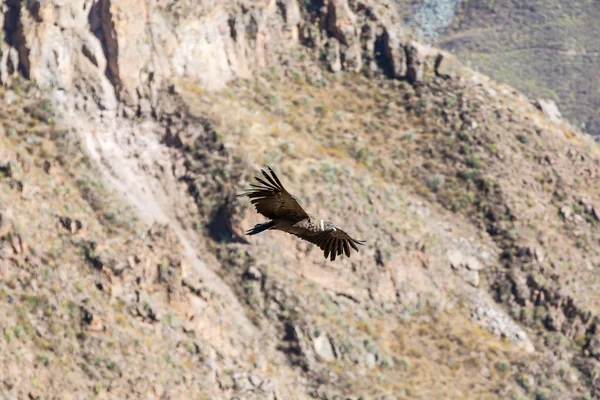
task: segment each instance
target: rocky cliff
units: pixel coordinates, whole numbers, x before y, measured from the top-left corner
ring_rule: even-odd
[[[395,63],[400,74],[403,55],[399,40],[399,27],[388,4],[360,5],[364,12],[357,14],[343,1],[309,3],[301,10],[296,1],[269,1],[260,5],[255,2],[159,2],[152,4],[140,1],[124,2],[103,0],[63,2],[39,1],[29,2],[7,1],[3,6],[4,37],[1,75],[3,82],[9,82],[11,75],[20,72],[33,81],[65,94],[64,101],[78,109],[97,108],[127,116],[137,113],[150,113],[156,107],[159,89],[178,80],[187,80],[207,89],[222,89],[232,79],[250,77],[254,71],[290,64],[293,54],[301,44],[326,53],[334,70],[346,69],[359,72],[363,66],[363,48],[374,58],[376,43]]]
[[[403,31],[396,7],[386,1],[151,2],[57,1],[6,1],[1,7],[4,29],[0,75],[3,84],[0,141],[0,358],[2,396],[10,398],[447,398],[589,398],[597,395],[600,349],[597,329],[598,207],[599,154],[592,140],[559,119],[551,120],[520,93],[465,68],[448,53],[416,43]],[[369,243],[365,250],[330,264],[314,247],[287,235],[268,232],[250,239],[241,233],[260,219],[247,203],[234,197],[264,164],[270,164],[307,209],[330,218]]]

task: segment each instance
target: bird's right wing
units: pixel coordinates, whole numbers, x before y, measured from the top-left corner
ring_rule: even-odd
[[[324,253],[324,257],[334,261],[336,257],[344,253],[346,257],[350,257],[350,248],[351,248],[358,252],[359,251],[357,245],[364,245],[366,241],[357,240],[352,238],[344,231],[338,228],[335,230],[329,230],[321,232],[315,235],[314,232],[307,230],[304,232],[293,232],[293,234],[318,246]]]
[[[267,167],[271,175],[261,169],[264,179],[254,177],[260,184],[249,184],[253,188],[248,191],[237,196],[246,196],[250,198],[255,207],[257,212],[271,219],[281,218],[299,221],[309,216],[299,204],[296,198],[285,189],[276,175],[270,167]]]

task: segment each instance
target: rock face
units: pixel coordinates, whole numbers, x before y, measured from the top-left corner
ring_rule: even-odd
[[[555,122],[559,122],[562,118],[562,116],[557,105],[554,101],[545,99],[535,99],[534,105],[548,117],[551,121]]]
[[[463,67],[452,55],[406,38],[394,7],[386,1],[313,0],[229,1],[10,1],[1,4],[5,41],[1,42],[0,135],[0,348],[0,393],[11,398],[40,398],[67,391],[64,397],[221,398],[432,398],[539,397],[577,398],[581,393],[599,393],[596,383],[600,345],[595,289],[600,255],[597,244],[599,160],[586,138],[550,120],[521,95]],[[249,238],[242,233],[259,220],[251,205],[235,197],[265,162],[274,167],[286,185],[311,212],[325,211],[369,243],[361,252],[330,264],[312,245],[275,231]]]
[[[251,77],[253,71],[272,67],[279,68],[282,62],[293,63],[293,53],[302,45],[313,50],[315,54],[325,50],[332,70],[360,72],[364,68],[373,71],[380,70],[389,76],[417,81],[421,80],[427,59],[434,62],[440,51],[406,41],[396,10],[383,0],[374,0],[360,5],[343,0],[309,2],[310,6],[300,8],[296,0],[271,0],[265,3],[191,1],[150,3],[140,0],[130,1],[109,0],[31,1],[28,6],[16,1],[7,1],[2,7],[0,18],[5,21],[7,39],[1,46],[0,80],[6,84],[19,71],[40,85],[52,88],[57,92],[56,102],[68,102],[64,107],[93,112],[97,106],[106,115],[114,113],[128,115],[155,111],[159,89],[178,80],[192,81],[205,90],[222,89],[231,79]]]
[[[210,89],[221,88],[233,77],[248,77],[252,69],[266,66],[273,57],[274,50],[296,45],[298,41],[299,8],[294,0],[282,3],[279,9],[275,1],[269,1],[266,6],[245,8],[238,4],[205,1],[150,4],[144,1],[77,0],[73,1],[37,1],[27,8],[16,1],[5,4],[3,16],[9,26],[7,45],[3,43],[2,81],[7,82],[10,76],[20,70],[37,83],[66,91],[79,93],[80,107],[90,100],[104,110],[115,110],[119,101],[130,107],[137,107],[145,101],[156,104],[156,91],[165,79],[185,78],[197,81],[201,86]]]
[[[326,362],[330,362],[335,360],[335,355],[329,339],[325,336],[319,336],[313,340],[314,350],[318,357],[319,357]]]
[[[266,66],[276,48],[295,46],[298,41],[299,10],[295,0],[283,2],[279,9],[275,1],[271,1],[264,7],[245,8],[240,5],[206,1],[151,5],[144,1],[77,0],[73,1],[34,1],[28,8],[16,1],[5,4],[3,16],[7,22],[8,46],[3,43],[2,81],[7,82],[12,74],[20,70],[37,83],[73,93],[79,93],[79,100],[84,103],[91,101],[104,110],[116,110],[118,101],[135,108],[145,101],[156,104],[156,91],[165,79],[186,78],[197,81],[201,86],[210,89],[221,88],[233,77],[247,77],[253,68]]]

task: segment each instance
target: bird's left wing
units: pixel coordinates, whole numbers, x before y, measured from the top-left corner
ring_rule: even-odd
[[[268,167],[270,174],[263,170],[261,171],[264,178],[255,177],[259,184],[250,184],[251,188],[248,192],[237,195],[239,196],[246,196],[250,198],[258,213],[259,213],[270,219],[283,218],[298,221],[308,217],[307,213],[299,204],[296,198],[285,189],[272,169]]]
[[[324,257],[334,261],[336,257],[343,253],[348,257],[350,257],[350,248],[351,248],[358,252],[359,250],[357,245],[365,245],[365,241],[353,239],[344,231],[338,228],[335,230],[328,230],[316,234],[312,231],[306,230],[306,232],[292,232],[297,236],[314,244],[324,251]]]

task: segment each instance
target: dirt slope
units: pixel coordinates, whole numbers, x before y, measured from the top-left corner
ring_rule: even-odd
[[[0,355],[2,396],[10,398],[380,398],[498,398],[583,399],[598,396],[599,347],[597,286],[600,158],[593,140],[564,123],[551,122],[520,93],[466,69],[445,53],[410,42],[402,42],[403,59],[393,52],[375,53],[395,43],[391,33],[369,35],[358,57],[366,68],[353,72],[351,34],[335,25],[343,9],[363,23],[380,10],[340,1],[333,7],[310,3],[299,8],[309,39],[249,78],[232,78],[222,90],[207,90],[202,79],[172,78],[142,96],[133,115],[122,105],[116,114],[66,107],[52,88],[43,91],[28,81],[14,76],[2,94],[0,149]],[[247,239],[242,232],[262,220],[245,200],[235,198],[264,164],[270,164],[306,209],[332,220],[369,244],[360,252],[331,264],[315,247],[282,233],[268,232]]]

